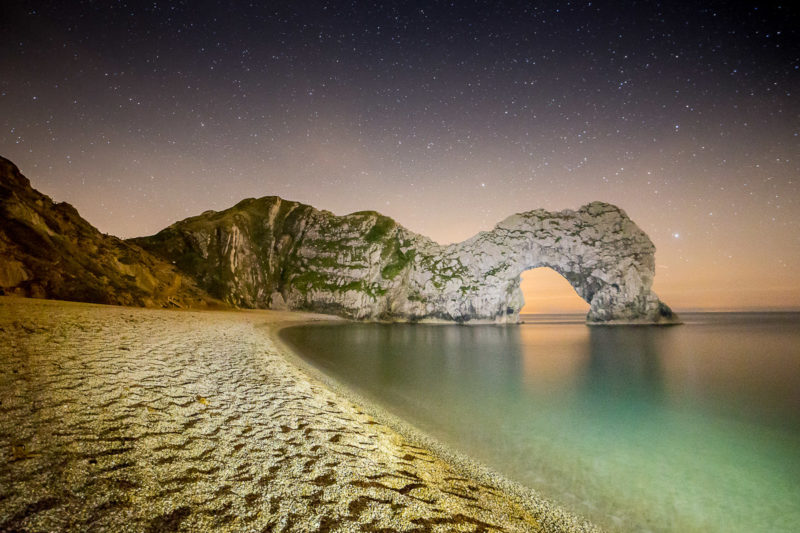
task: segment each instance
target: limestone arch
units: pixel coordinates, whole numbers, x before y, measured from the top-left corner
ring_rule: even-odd
[[[468,287],[478,286],[476,291],[459,300],[454,291],[447,291],[447,313],[456,320],[466,321],[476,317],[493,317],[497,323],[518,322],[524,299],[519,286],[521,273],[531,269],[547,267],[564,277],[580,297],[590,305],[586,318],[587,323],[601,325],[678,323],[678,318],[652,291],[655,247],[645,233],[632,222],[622,210],[609,204],[594,202],[574,211],[551,212],[540,210],[512,215],[487,232],[483,232],[468,240],[446,247],[444,258],[454,257],[457,263],[469,265]]]

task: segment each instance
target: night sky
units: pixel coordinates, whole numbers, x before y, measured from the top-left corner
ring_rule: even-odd
[[[3,2],[0,10],[0,153],[16,162],[33,186],[58,201],[69,201],[101,231],[123,237],[152,234],[175,221],[210,209],[224,209],[247,197],[277,195],[341,214],[373,208],[442,243],[462,240],[516,212],[538,208],[565,209],[599,199],[620,205],[657,245],[656,292],[674,308],[800,308],[800,12],[790,3],[672,2],[208,2]],[[536,311],[575,307],[573,301],[551,291],[552,279],[524,283],[530,302],[536,285],[549,297]]]

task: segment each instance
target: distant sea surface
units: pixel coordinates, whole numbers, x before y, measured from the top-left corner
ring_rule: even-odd
[[[586,327],[583,315],[528,315],[521,326],[471,326],[350,324],[299,326],[282,331],[283,338],[315,366],[460,452],[470,455],[497,471],[613,531],[800,532],[800,313],[681,313],[685,325],[672,327]]]

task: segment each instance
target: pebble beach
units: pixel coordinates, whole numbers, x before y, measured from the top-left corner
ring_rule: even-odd
[[[335,318],[295,312],[158,310],[0,297],[0,486],[0,531],[417,531],[585,531],[593,528],[541,500],[514,493],[488,475],[472,475],[468,466],[447,459],[447,454],[422,445],[296,363],[274,333],[283,325]]]

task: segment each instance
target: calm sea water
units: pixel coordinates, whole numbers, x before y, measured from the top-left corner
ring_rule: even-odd
[[[683,326],[590,328],[577,316],[527,316],[521,326],[458,326],[357,324],[305,326],[285,329],[282,337],[310,362],[443,442],[611,530],[755,532],[800,531],[800,313],[686,313]]]

